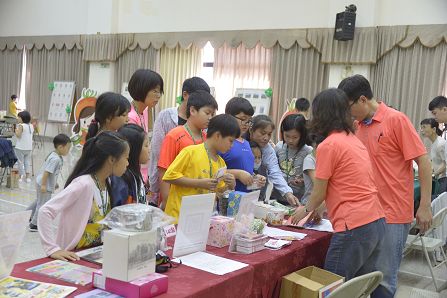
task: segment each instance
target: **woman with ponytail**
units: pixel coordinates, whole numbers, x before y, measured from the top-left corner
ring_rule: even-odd
[[[104,227],[98,223],[110,211],[112,199],[109,176],[120,176],[124,174],[128,166],[129,150],[129,144],[117,132],[105,131],[87,141],[83,148],[82,155],[68,178],[64,189],[43,205],[39,211],[37,225],[43,247],[48,256],[52,258],[67,261],[74,261],[79,259],[77,255],[69,250],[85,248],[101,244],[101,233]],[[53,229],[55,224],[58,232],[54,236]],[[58,222],[54,222],[58,215],[60,220]]]
[[[88,128],[88,132],[86,138],[86,140],[95,136],[102,131],[116,131],[128,122],[128,114],[131,108],[130,103],[125,97],[119,94],[111,92],[107,92],[100,95],[97,100],[95,108],[95,117],[92,121]]]

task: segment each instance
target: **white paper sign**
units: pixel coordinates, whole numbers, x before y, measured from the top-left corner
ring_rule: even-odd
[[[31,215],[31,210],[3,215],[0,216],[0,279],[7,277],[11,273],[12,269],[15,264],[16,257],[25,235],[28,222]]]
[[[192,254],[181,257],[172,261],[179,263],[181,259],[182,264],[191,267],[208,272],[218,275],[223,275],[243,268],[249,266],[247,264],[217,256],[208,253],[202,252],[197,252]]]
[[[176,230],[175,225],[172,224],[164,227],[163,226],[163,230],[166,237],[168,238],[176,235]]]
[[[210,220],[213,210],[215,199],[215,193],[211,193],[209,194],[203,194],[183,197],[180,210],[180,214],[177,229],[177,234],[174,245],[173,252],[173,256],[177,257],[205,250],[210,226]]]

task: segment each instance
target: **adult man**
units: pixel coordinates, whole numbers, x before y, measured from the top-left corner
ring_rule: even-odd
[[[413,170],[412,163],[414,159],[419,166],[419,177],[421,188],[421,202],[416,214],[416,219],[423,233],[430,227],[432,218],[431,207],[431,165],[424,146],[419,136],[407,116],[400,112],[389,107],[373,98],[373,94],[368,80],[359,74],[345,79],[339,84],[338,88],[343,90],[348,96],[351,113],[359,123],[356,135],[363,143],[368,150],[373,166],[374,175],[378,190],[379,198],[386,215],[385,248],[379,257],[377,269],[383,272],[384,278],[381,284],[374,293],[372,297],[393,297],[397,287],[397,275],[403,251],[411,223],[414,217],[414,203]]]

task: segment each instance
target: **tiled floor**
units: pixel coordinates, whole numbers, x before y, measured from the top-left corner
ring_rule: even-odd
[[[432,281],[429,271],[422,254],[419,252],[413,252],[403,259],[399,275],[399,288],[396,297],[400,298],[419,297],[433,297],[431,296],[413,296],[412,288],[422,289],[431,292],[435,292],[435,288]],[[18,189],[10,189],[5,187],[5,185],[0,186],[0,214],[15,212],[25,210],[28,205],[32,203],[35,198],[34,178],[33,182],[28,184],[24,183],[20,185]],[[25,239],[19,252],[17,262],[21,262],[38,258],[43,257],[44,253],[41,247],[40,241],[38,233],[27,231]],[[62,185],[80,154],[79,150],[72,148],[70,155],[64,158],[65,162],[61,177],[59,184]],[[52,144],[46,141],[43,148],[36,148],[33,153],[36,175],[44,159],[52,149]],[[441,283],[447,281],[447,265],[435,270],[436,277]],[[442,291],[439,295],[434,297],[447,297],[447,289]]]

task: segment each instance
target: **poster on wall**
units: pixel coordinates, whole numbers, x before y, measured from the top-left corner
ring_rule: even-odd
[[[240,97],[242,97],[246,99],[250,102],[253,107],[255,111],[254,115],[264,114],[269,116],[270,104],[271,99],[265,95],[265,89],[253,89],[237,88],[235,94],[235,96]]]
[[[56,81],[51,85],[54,86],[52,91],[48,115],[48,121],[57,122],[67,122],[67,111],[66,113],[67,106],[71,106],[75,91],[75,82],[61,81]]]

